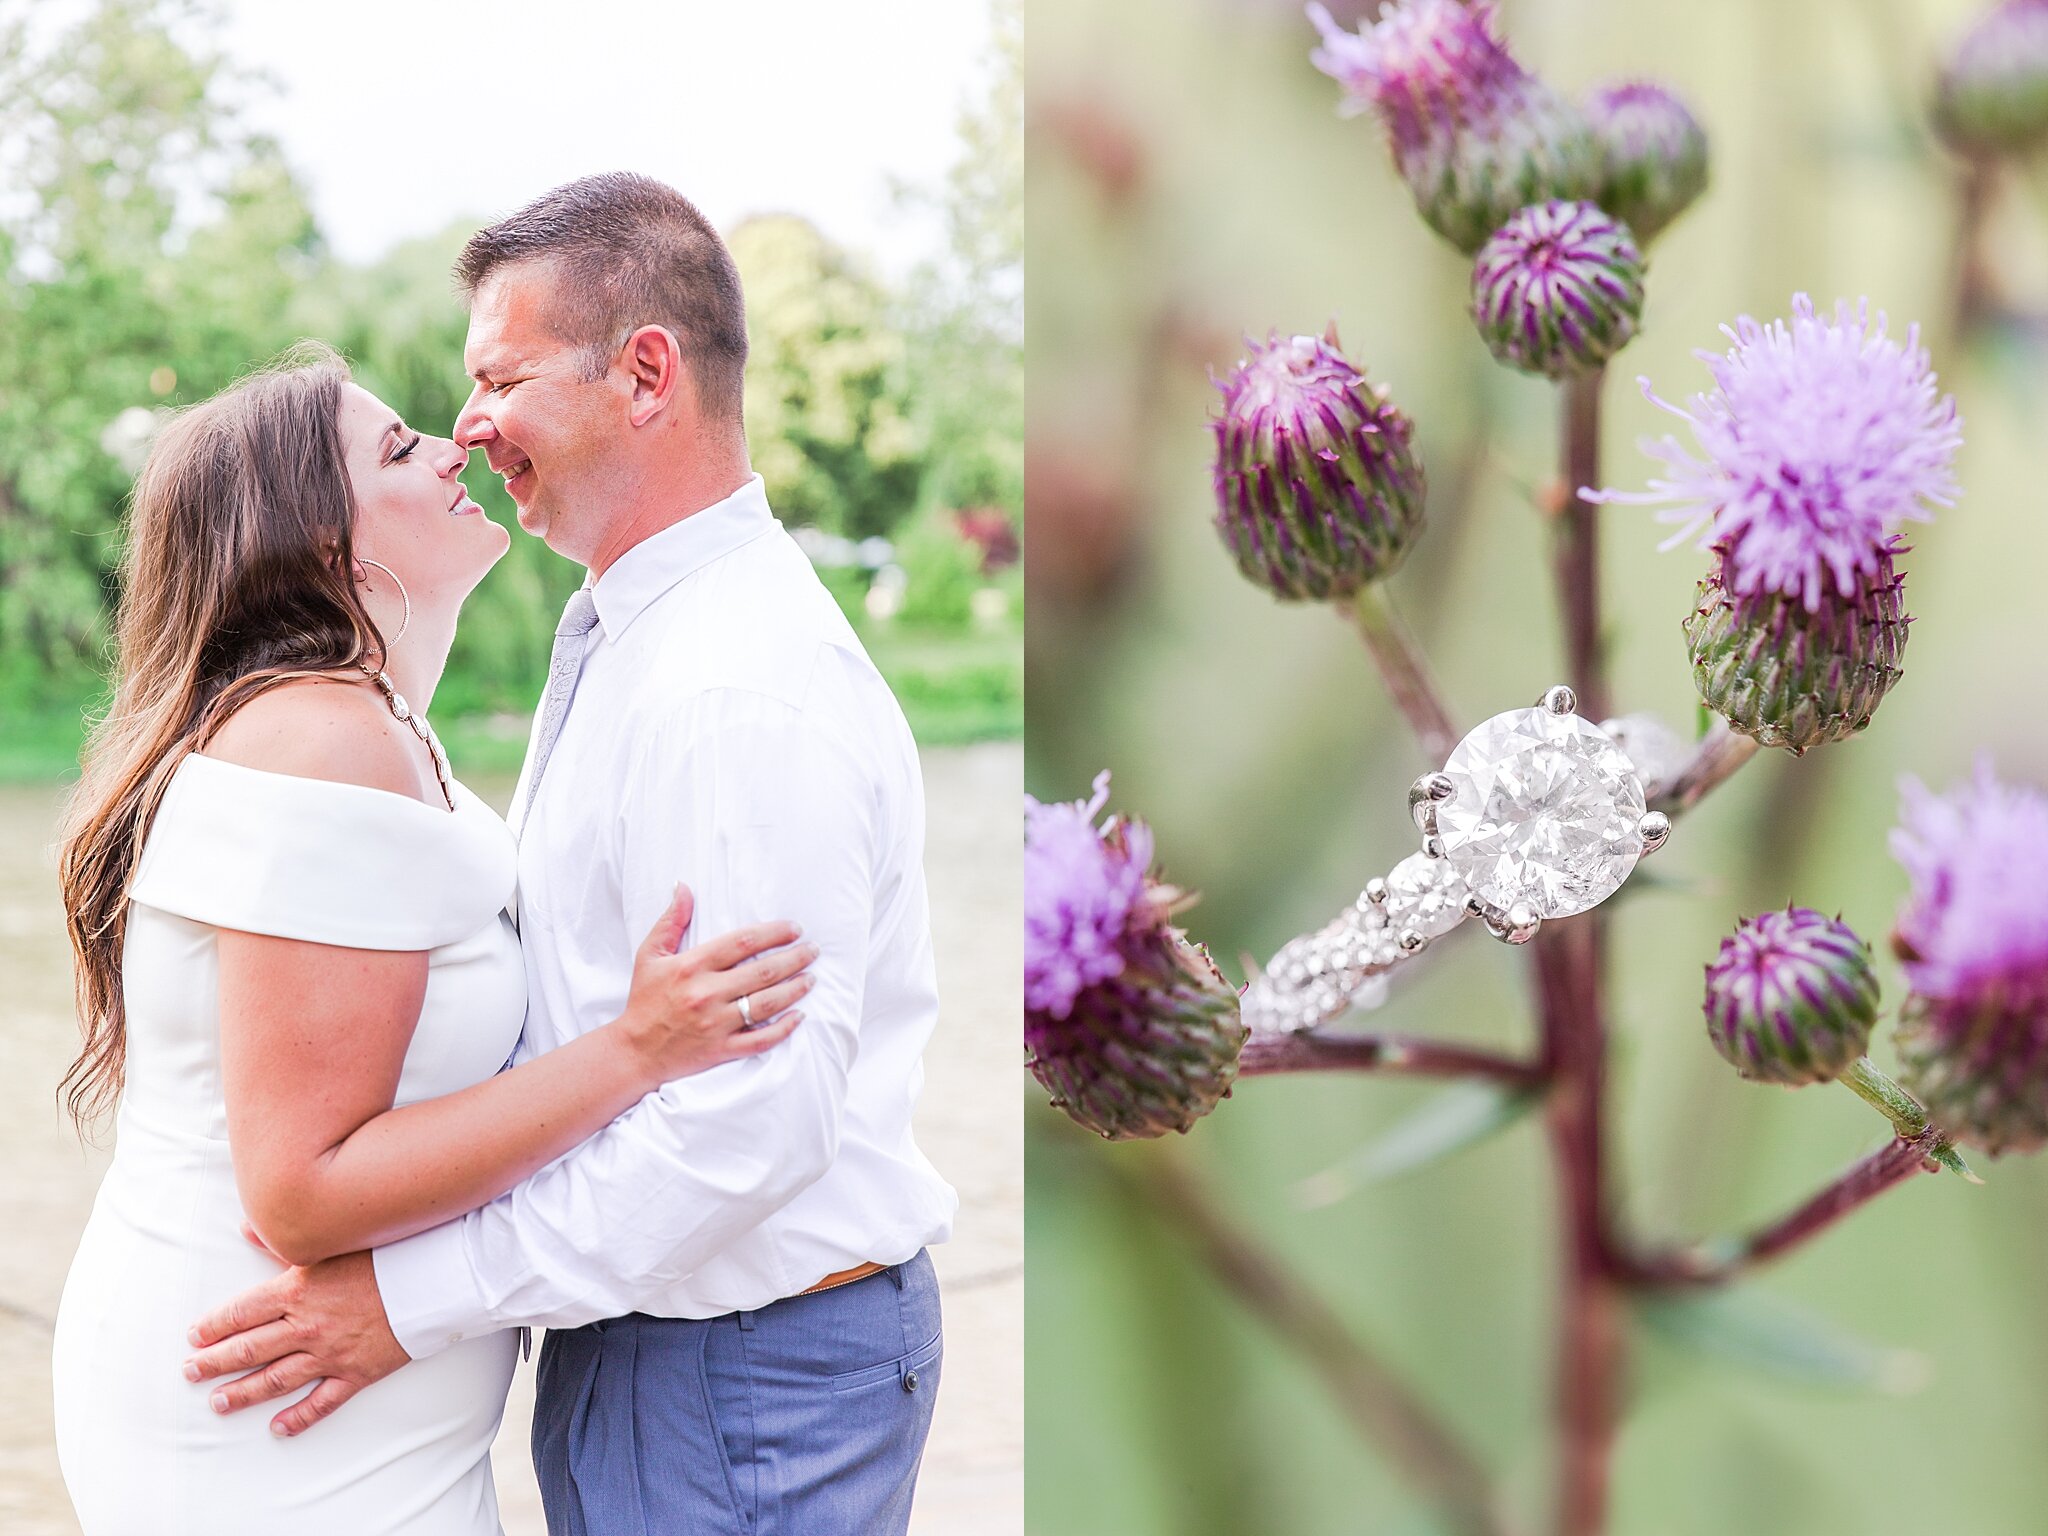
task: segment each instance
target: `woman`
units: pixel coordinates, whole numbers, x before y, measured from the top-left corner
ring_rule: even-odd
[[[181,415],[164,430],[135,489],[112,711],[94,733],[63,830],[61,878],[74,948],[85,1046],[64,1084],[81,1125],[118,1094],[118,1145],[66,1285],[54,1345],[59,1459],[87,1536],[216,1536],[235,1531],[496,1533],[488,1456],[514,1363],[513,1334],[467,1340],[376,1385],[312,1437],[274,1441],[262,1415],[221,1416],[181,1372],[190,1320],[272,1272],[397,1239],[483,1204],[601,1128],[662,1082],[771,1048],[795,1028],[813,954],[789,924],[762,924],[677,955],[688,907],[682,892],[642,945],[625,1014],[572,1044],[504,1072],[525,1015],[524,972],[510,915],[515,845],[506,825],[453,777],[425,719],[463,601],[510,543],[462,490],[463,448],[407,429],[325,349],[315,347]],[[245,1220],[270,1251],[244,1243]]]

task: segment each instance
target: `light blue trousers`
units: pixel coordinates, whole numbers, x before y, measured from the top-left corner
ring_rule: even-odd
[[[858,1281],[749,1312],[702,1320],[663,1319],[638,1314],[548,1335],[540,1352],[532,1446],[550,1536],[898,1536],[905,1531],[940,1374],[942,1345],[938,1289],[930,1257],[922,1251],[911,1260]]]

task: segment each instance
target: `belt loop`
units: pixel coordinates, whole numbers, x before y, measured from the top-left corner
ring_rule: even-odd
[[[740,1311],[735,1314],[739,1329],[743,1331],[754,1331],[754,1314],[749,1311]]]
[[[889,1266],[886,1272],[899,1292],[903,1290],[906,1283],[902,1264]]]

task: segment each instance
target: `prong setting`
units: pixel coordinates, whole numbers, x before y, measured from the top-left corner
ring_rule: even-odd
[[[1539,701],[1539,706],[1553,714],[1561,716],[1573,713],[1576,708],[1576,694],[1568,685],[1559,684],[1547,689]]]
[[[1436,804],[1452,797],[1456,786],[1447,773],[1437,771],[1422,775],[1413,782],[1408,793],[1408,800],[1411,816],[1420,832],[1428,839],[1436,835]]]
[[[1527,903],[1518,903],[1505,913],[1476,895],[1467,901],[1467,910],[1481,918],[1490,934],[1499,941],[1512,945],[1523,945],[1535,937],[1541,926],[1541,917]]]
[[[1649,811],[1639,821],[1638,830],[1642,839],[1644,856],[1654,853],[1666,843],[1671,833],[1671,821],[1665,813],[1658,811]]]

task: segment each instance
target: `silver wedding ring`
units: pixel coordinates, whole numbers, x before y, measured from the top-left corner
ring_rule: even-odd
[[[736,1001],[744,1029],[752,1029],[754,1025],[751,1009],[750,996],[743,995]]]

